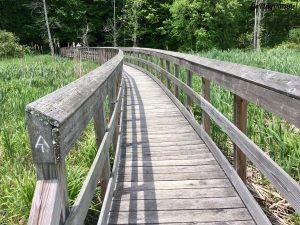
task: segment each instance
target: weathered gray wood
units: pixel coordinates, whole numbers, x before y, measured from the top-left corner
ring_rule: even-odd
[[[240,208],[245,207],[239,197],[225,197],[223,198],[213,198],[191,199],[162,199],[156,200],[158,199],[152,200],[136,200],[136,204],[132,205],[130,200],[125,200],[117,201],[119,200],[114,200],[112,205],[111,212],[116,212],[139,211],[148,211],[156,207],[156,210],[160,211],[183,210],[187,210],[216,209]]]
[[[239,193],[243,201],[257,224],[262,225],[267,224],[271,224],[270,222],[245,185],[242,184],[241,180],[235,171],[225,157],[204,130],[198,123],[195,119],[187,110],[181,103],[160,81],[150,74],[146,73],[149,76],[157,83],[160,85],[160,86],[168,96],[175,104],[187,119],[198,134],[205,142],[213,153],[216,158],[226,173],[226,174]],[[173,82],[183,87],[187,91],[191,89],[181,82],[174,78]],[[130,65],[134,67],[134,65]]]
[[[118,171],[121,152],[122,138],[121,138],[123,127],[122,121],[124,116],[124,108],[125,102],[124,97],[126,85],[122,80],[121,86],[122,90],[122,94],[119,99],[118,97],[118,102],[121,106],[120,112],[119,123],[120,125],[118,129],[118,136],[116,148],[116,153],[112,171],[111,176],[109,180],[108,189],[107,193],[104,198],[100,214],[99,219],[97,224],[100,225],[104,224],[103,225],[107,224],[108,217],[109,215],[109,211],[115,187],[116,187],[117,173]]]
[[[30,214],[28,222],[28,225],[59,225],[62,208],[61,199],[58,180],[40,180],[37,181],[31,207]]]
[[[202,95],[209,103],[210,101],[210,81],[202,77]],[[202,122],[204,130],[210,135],[211,133],[211,126],[210,119],[206,112],[204,110],[202,113]]]
[[[174,70],[175,74],[174,74],[176,78],[179,78],[179,69],[180,69],[178,64],[175,64],[175,72]],[[174,85],[174,93],[176,98],[179,98],[179,90],[177,85]]]
[[[243,99],[236,95],[234,95],[234,122],[237,128],[238,128],[244,133],[246,133],[247,119],[247,101]],[[246,183],[247,175],[247,160],[245,154],[240,150],[238,146],[234,145],[234,166],[236,170],[242,181]]]
[[[26,109],[27,113],[32,115],[36,120],[40,120],[44,123],[48,123],[55,128],[58,128],[53,138],[54,148],[56,158],[64,158],[74,143],[80,136],[93,115],[95,109],[103,97],[106,96],[111,87],[112,83],[116,76],[119,76],[122,69],[123,52],[119,52],[117,56],[104,64],[93,71],[68,85],[46,96],[41,98],[34,102],[27,105]]]
[[[108,153],[110,144],[112,143],[113,136],[113,132],[117,124],[117,116],[119,111],[121,107],[121,100],[123,91],[123,87],[121,86],[114,109],[109,123],[107,132],[105,134],[96,156],[91,167],[83,185],[76,199],[73,207],[68,218],[67,217],[66,225],[71,224],[83,224],[85,218],[95,190],[98,182],[100,178],[102,168],[108,160],[109,155]]]
[[[97,149],[99,149],[104,136],[106,131],[106,124],[105,111],[103,106],[103,102],[102,101],[99,108],[95,110],[94,119],[94,125],[96,140],[96,145]],[[102,172],[100,179],[101,191],[101,198],[104,199],[106,189],[108,182],[108,181],[110,174],[110,170],[109,153],[107,153],[107,160],[104,164]]]
[[[117,200],[143,200],[172,199],[193,199],[206,198],[210,198],[215,197],[213,198],[232,197],[237,197],[238,195],[234,188],[232,187],[221,187],[223,188],[193,189],[185,189],[163,190],[155,190],[154,194],[153,195],[153,190],[135,191],[125,192],[125,193],[118,191],[115,192],[114,199]]]
[[[187,222],[208,222],[225,221],[225,222],[237,220],[250,220],[251,218],[246,208],[237,208],[233,209],[213,210],[215,209],[207,210],[185,210],[163,211],[148,211],[126,212],[110,212],[110,219],[108,224],[114,224],[118,223],[123,224],[138,224],[151,223],[149,224],[158,223]]]
[[[300,81],[299,77],[272,71],[226,62],[219,61],[186,54],[160,50],[135,48],[136,49],[124,48],[125,51],[138,51],[153,55],[183,66],[187,69],[200,74],[205,78],[218,84],[241,97],[278,115],[300,128],[300,91],[299,89]]]
[[[191,71],[189,70],[186,71],[187,75],[186,73],[187,84],[191,89],[193,84],[192,81],[192,77],[193,75]],[[192,111],[192,107],[191,109],[192,104],[192,100],[190,96],[188,95],[186,95],[186,107],[190,110],[188,111]]]

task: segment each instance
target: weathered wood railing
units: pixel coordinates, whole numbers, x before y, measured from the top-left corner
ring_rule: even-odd
[[[79,79],[60,89],[26,106],[26,113],[33,159],[37,172],[37,182],[33,200],[28,224],[83,224],[95,190],[100,179],[103,180],[101,188],[102,192],[107,191],[106,196],[111,196],[113,191],[116,178],[115,173],[119,155],[121,126],[120,125],[120,116],[123,98],[125,84],[122,80],[123,58],[123,51],[111,48],[93,49],[92,52],[83,48],[79,49],[82,59],[87,59],[102,63],[103,65]],[[94,119],[94,124],[98,151],[81,189],[73,206],[69,208],[65,159],[74,144],[82,134],[91,119]],[[111,106],[110,109],[110,121],[107,127],[103,103],[107,96],[109,96]],[[111,143],[113,146],[113,153],[115,153],[115,162],[111,172],[109,158],[109,150]],[[78,50],[61,48],[61,55],[74,58],[74,52]],[[105,217],[107,209],[103,209],[101,213],[101,218]],[[110,201],[107,197],[104,201]]]
[[[241,196],[246,205],[250,204],[249,210],[252,215],[258,224],[270,224],[267,220],[263,221],[260,212],[257,208],[253,198],[241,183],[241,180],[246,182],[246,157],[262,172],[291,205],[297,213],[300,213],[300,185],[293,179],[261,149],[245,135],[247,116],[247,102],[251,102],[278,116],[300,128],[300,79],[299,77],[267,70],[225,62],[203,58],[187,54],[153,49],[137,48],[122,48],[125,54],[125,58],[126,64],[135,67],[151,76],[165,91],[168,95],[182,111],[186,111],[185,115],[198,133],[206,143],[221,165]],[[210,102],[210,82],[217,84],[233,93],[234,97],[234,122],[232,122],[219,112]],[[212,120],[228,135],[235,144],[234,165],[237,172],[234,171],[224,156],[210,137],[210,120]],[[185,110],[191,107],[192,101],[199,105],[203,111],[202,126],[197,122],[191,113]],[[202,76],[202,96],[194,91],[192,85],[192,75]],[[179,71],[180,67],[186,68],[186,84],[179,79]],[[179,100],[179,88],[185,93],[186,98],[184,107]],[[174,74],[171,74],[170,68],[170,64],[174,64]]]

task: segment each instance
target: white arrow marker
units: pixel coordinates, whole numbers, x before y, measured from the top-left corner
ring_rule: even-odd
[[[42,152],[44,153],[45,151],[44,147],[45,148],[46,146],[48,152],[49,147],[50,148],[48,144],[42,136],[40,135],[35,145],[35,149],[36,148],[40,147]]]

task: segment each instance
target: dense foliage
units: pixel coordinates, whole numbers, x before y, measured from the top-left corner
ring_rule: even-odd
[[[27,50],[27,48],[23,46],[18,43],[18,39],[13,33],[0,30],[0,58],[19,57],[24,55],[24,54]]]
[[[139,46],[161,48],[177,50],[201,50],[215,48],[221,49],[236,48],[251,48],[254,19],[254,0],[221,0],[217,1],[195,0],[116,0],[116,27],[117,45],[122,46],[132,46],[136,35],[136,44]],[[95,46],[112,45],[113,23],[113,0],[67,0],[63,1],[53,0],[47,0],[48,13],[51,30],[54,40],[65,46],[74,42],[82,42],[83,36],[87,32],[89,44]],[[20,37],[21,43],[29,45],[36,44],[47,46],[47,39],[41,1],[35,0],[17,0],[17,4],[13,1],[0,1],[0,28],[14,33]],[[280,9],[276,8],[265,10],[262,25],[261,41],[263,46],[268,47],[276,46],[289,39],[289,31],[292,36],[291,30],[296,31],[300,24],[300,5],[297,0],[268,0],[267,4],[280,3],[288,3],[298,6],[294,9]]]

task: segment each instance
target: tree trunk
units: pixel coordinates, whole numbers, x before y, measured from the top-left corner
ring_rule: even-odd
[[[114,8],[113,23],[113,44],[115,48],[117,46],[116,39],[116,9],[115,0],[114,1]]]
[[[46,5],[46,0],[43,0],[44,9],[45,19],[46,25],[48,36],[49,46],[51,51],[51,55],[54,56],[54,48],[51,35],[49,24]]]
[[[256,0],[255,3],[255,21],[254,25],[253,40],[254,50],[259,51],[260,51],[261,47],[261,23],[263,18],[263,14],[262,5],[265,4],[266,4],[266,0]]]

